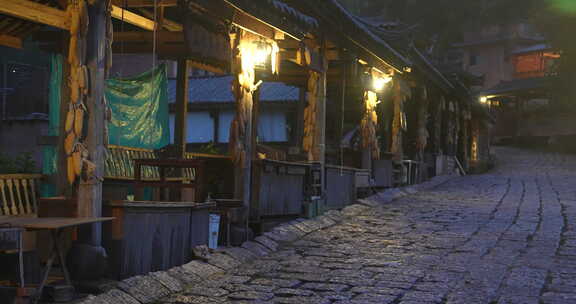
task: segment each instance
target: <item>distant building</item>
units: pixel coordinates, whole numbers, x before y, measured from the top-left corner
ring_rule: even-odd
[[[491,88],[503,81],[509,81],[515,78],[515,71],[514,52],[519,49],[530,47],[536,44],[541,44],[545,41],[544,37],[534,30],[532,25],[521,22],[509,24],[485,25],[475,29],[463,32],[463,41],[453,45],[455,50],[450,53],[450,61],[453,63],[460,63],[463,70],[475,76],[483,78],[483,82],[481,86],[474,89],[479,91]]]
[[[229,139],[230,125],[234,117],[235,109],[235,100],[230,89],[233,78],[232,76],[214,76],[210,77],[194,77],[189,80],[189,106],[187,136],[189,144],[205,144],[209,143],[220,144],[227,144]],[[258,127],[258,141],[264,143],[272,143],[287,144],[295,141],[294,135],[295,126],[290,124],[295,120],[290,118],[296,115],[298,101],[300,97],[300,89],[286,84],[273,82],[264,82],[260,88],[260,113]],[[171,105],[170,123],[172,143],[174,134],[174,116],[173,112],[176,95],[176,80],[170,79],[168,85],[168,94]]]

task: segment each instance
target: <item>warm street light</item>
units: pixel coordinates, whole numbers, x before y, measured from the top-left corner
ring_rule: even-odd
[[[262,66],[266,64],[272,52],[272,50],[271,46],[263,41],[256,41],[258,42],[253,42],[257,45],[256,46],[254,54],[254,61],[258,66]]]
[[[479,99],[480,103],[484,104],[488,102],[488,97],[484,96],[481,96]]]
[[[374,90],[378,91],[382,91],[384,89],[385,85],[392,81],[392,77],[388,76],[383,76],[385,77],[373,77],[373,86]]]

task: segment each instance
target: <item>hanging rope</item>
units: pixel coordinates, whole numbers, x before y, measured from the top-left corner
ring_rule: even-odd
[[[158,25],[157,20],[157,9],[158,5],[157,4],[157,0],[154,0],[154,22],[153,41],[153,45],[152,64],[152,68],[153,70],[156,66],[156,49],[157,33],[157,29]]]
[[[125,23],[124,14],[128,7],[128,0],[124,0],[122,13],[121,18],[121,32],[124,33],[124,27]],[[125,60],[122,60],[122,65],[121,63],[120,71],[116,72],[118,77],[120,77],[124,74]],[[120,44],[120,52],[121,56],[124,56],[125,52],[125,41],[121,39]]]

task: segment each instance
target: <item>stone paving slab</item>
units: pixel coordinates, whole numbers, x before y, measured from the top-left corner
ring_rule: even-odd
[[[289,303],[364,304],[379,303],[402,304],[551,304],[576,303],[576,178],[576,156],[540,153],[506,148],[499,151],[500,166],[489,174],[458,177],[437,177],[422,184],[403,189],[393,189],[362,200],[339,211],[329,211],[319,218],[311,220],[299,219],[276,228],[270,233],[243,244],[241,249],[231,249],[211,255],[207,263],[193,262],[160,274],[151,275],[155,283],[173,292],[177,286],[170,278],[185,286],[183,291],[162,298],[156,303]],[[123,304],[138,304],[140,296],[114,290]],[[85,304],[108,304],[111,297],[107,296],[87,299]]]

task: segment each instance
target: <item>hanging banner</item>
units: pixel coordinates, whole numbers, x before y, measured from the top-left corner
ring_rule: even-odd
[[[168,145],[170,140],[167,89],[167,77],[166,66],[162,64],[153,70],[132,78],[107,80],[105,93],[112,115],[109,125],[109,143],[115,145],[148,149],[159,149]]]

